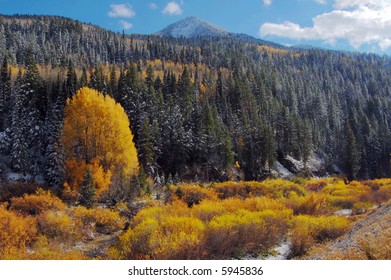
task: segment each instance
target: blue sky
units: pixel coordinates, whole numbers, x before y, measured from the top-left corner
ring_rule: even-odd
[[[169,24],[189,16],[196,16],[232,32],[245,33],[255,37],[273,41],[286,45],[312,45],[324,48],[383,53],[391,54],[391,0],[244,0],[240,1],[236,0],[0,0],[0,14],[35,14],[58,15],[64,16],[95,24],[111,30],[129,33],[150,34],[160,30]]]

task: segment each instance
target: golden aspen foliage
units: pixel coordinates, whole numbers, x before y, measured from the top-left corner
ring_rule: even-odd
[[[105,96],[97,91],[86,87],[80,89],[72,99],[68,99],[65,109],[65,114],[64,125],[61,138],[61,143],[63,144],[66,158],[67,173],[68,183],[72,189],[78,189],[87,168],[91,168],[97,190],[98,195],[109,188],[111,174],[134,175],[138,173],[138,164],[137,151],[135,147],[128,117],[121,105],[117,103],[109,96]]]

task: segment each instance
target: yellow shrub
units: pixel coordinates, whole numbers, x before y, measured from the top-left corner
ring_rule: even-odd
[[[216,257],[228,257],[235,256],[250,250],[259,249],[259,243],[257,239],[263,240],[265,236],[265,230],[266,226],[264,221],[257,213],[243,210],[232,213],[229,213],[213,218],[208,224],[205,235],[206,237],[206,246],[209,256],[213,258]]]
[[[278,211],[274,210],[267,210],[259,212],[252,212],[245,210],[238,210],[238,211],[221,215],[214,218],[208,223],[205,235],[208,253],[210,257],[222,257],[237,256],[246,252],[254,252],[265,251],[280,241],[288,229],[289,220],[293,212],[289,210]]]
[[[151,218],[155,219],[159,221],[166,216],[170,215],[171,216],[188,216],[190,212],[189,213],[189,208],[187,206],[184,202],[179,200],[175,200],[170,204],[163,206],[156,206],[143,209],[136,215],[132,221],[132,226],[134,227],[146,219]]]
[[[346,218],[342,217],[328,216],[317,217],[313,217],[305,215],[299,215],[293,219],[293,226],[290,239],[292,245],[291,252],[293,256],[304,254],[307,250],[317,242],[321,242],[329,239],[333,239],[338,237],[345,233],[349,228],[349,222]]]
[[[193,215],[198,218],[204,222],[210,221],[214,216],[220,215],[224,213],[226,211],[224,206],[223,205],[220,201],[216,202],[214,201],[210,201],[206,200],[197,205],[193,206],[192,211]]]
[[[269,197],[253,197],[245,200],[244,203],[243,208],[252,211],[274,210],[286,210],[286,206],[281,202],[277,200],[268,198]]]
[[[272,198],[279,198],[283,197],[288,198],[292,195],[295,194],[298,196],[302,196],[306,195],[306,193],[305,189],[296,183],[289,181],[281,179],[272,179],[274,180],[268,179],[270,180],[265,180],[263,183],[267,186],[268,190],[268,196]]]
[[[80,206],[74,209],[74,213],[76,220],[80,227],[90,227],[97,230],[98,232],[107,233],[114,232],[119,230],[123,228],[125,224],[125,219],[120,216],[119,212],[113,211],[109,209],[102,209],[98,208],[92,209],[88,209],[82,206]]]
[[[27,245],[31,243],[33,239],[37,232],[34,219],[30,217],[24,217],[20,216],[16,213],[10,212],[0,207],[0,259],[20,259],[24,253]]]
[[[239,209],[244,209],[245,207],[245,200],[238,198],[230,198],[228,199],[227,199],[220,201],[221,205],[225,208],[226,212],[234,212],[238,210]]]
[[[338,208],[346,208],[351,209],[355,203],[362,201],[366,201],[370,200],[372,190],[369,186],[356,181],[353,181],[347,185],[344,184],[344,182],[339,180],[334,183],[336,184],[329,185],[322,190],[322,194],[323,193],[328,195],[327,201],[328,200],[331,206]]]
[[[215,200],[217,199],[217,195],[213,190],[202,187],[197,185],[179,184],[181,185],[174,186],[170,186],[170,190],[171,190],[173,195],[177,197],[179,199],[184,201],[188,206],[188,207],[192,207],[192,206],[200,203],[201,201],[206,199],[211,200]]]
[[[151,252],[151,257],[155,259],[198,259],[202,257],[203,252],[204,230],[204,225],[201,220],[189,217],[171,217],[169,216],[163,220],[159,228],[159,231],[154,233],[149,241]]]
[[[261,248],[265,251],[274,246],[281,241],[286,234],[289,228],[290,222],[292,218],[293,214],[293,210],[266,210],[259,213],[260,217],[265,221],[266,226],[265,233],[265,238],[262,240],[258,240],[261,244]]]
[[[110,250],[110,256],[114,258],[129,259],[194,259],[201,258],[203,251],[203,244],[204,225],[201,220],[189,217],[172,217],[168,216],[163,218],[159,223],[156,219],[148,218],[140,223],[133,229],[129,229],[125,234],[121,236],[118,244]]]
[[[25,195],[20,198],[12,198],[10,203],[11,207],[11,210],[17,211],[27,215],[36,215],[46,210],[65,210],[66,206],[59,198],[53,195],[50,191],[46,191],[39,189],[35,194],[31,195]]]
[[[218,183],[212,184],[212,186],[218,194],[219,199],[225,199],[231,197],[239,197],[243,198],[254,197],[266,196],[272,198],[289,197],[292,193],[296,193],[297,195],[302,196],[306,194],[305,190],[297,184],[293,182],[280,179],[276,179],[272,180],[266,180],[262,182],[257,182],[253,181],[249,182],[230,182]]]
[[[328,204],[327,196],[323,194],[316,193],[312,193],[312,194],[305,197],[302,202],[295,210],[294,208],[295,214],[303,214],[315,216],[329,214],[333,211],[331,210]]]

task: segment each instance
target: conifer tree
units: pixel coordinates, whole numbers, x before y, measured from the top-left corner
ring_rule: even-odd
[[[91,168],[87,168],[85,173],[83,177],[83,180],[81,184],[81,188],[79,200],[80,204],[88,208],[92,208],[96,200],[95,193],[96,195],[96,190]]]
[[[0,72],[0,131],[2,131],[7,127],[8,123],[8,117],[11,107],[10,109],[11,89],[11,79],[9,71],[9,67],[7,58],[5,56]]]

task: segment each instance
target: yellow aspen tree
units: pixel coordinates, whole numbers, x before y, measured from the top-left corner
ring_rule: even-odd
[[[73,189],[78,189],[86,169],[90,167],[97,183],[97,195],[107,189],[110,182],[110,176],[116,174],[137,175],[139,167],[137,153],[130,128],[129,120],[122,106],[114,101],[110,96],[105,96],[97,91],[86,87],[80,89],[72,99],[68,99],[65,109],[64,125],[61,138],[61,142],[64,147],[66,161],[68,184]]]

